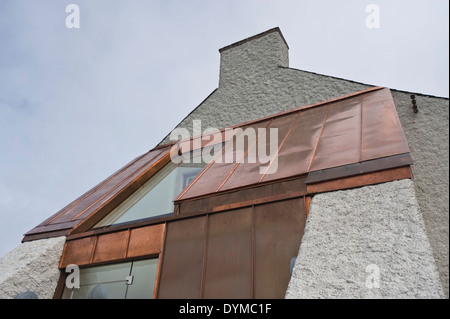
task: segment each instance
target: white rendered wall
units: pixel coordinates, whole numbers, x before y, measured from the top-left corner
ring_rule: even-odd
[[[442,285],[447,299],[449,295],[449,103],[448,99],[416,95],[416,99],[419,111],[417,114],[413,113],[410,94],[393,91],[392,93],[409,146],[414,165],[412,167],[414,178],[414,185],[420,209],[423,215],[426,230],[438,268]]]
[[[5,299],[14,298],[18,293],[29,291],[35,293],[39,299],[49,299],[53,297],[59,279],[60,273],[58,268],[65,241],[65,236],[39,240],[23,243],[0,259],[0,299]]]
[[[416,199],[412,180],[403,180],[348,190],[319,194],[313,197],[303,239],[285,298],[443,298],[444,296],[430,246]]]

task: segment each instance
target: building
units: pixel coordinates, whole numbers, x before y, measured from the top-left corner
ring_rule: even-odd
[[[289,68],[288,45],[278,27],[220,49],[220,85],[158,145],[133,161],[25,234],[22,244],[0,261],[0,298],[11,298],[28,290],[40,298],[411,298],[448,298],[448,99],[378,87]],[[80,268],[81,288],[72,290],[66,284],[66,277],[72,275],[73,264]]]

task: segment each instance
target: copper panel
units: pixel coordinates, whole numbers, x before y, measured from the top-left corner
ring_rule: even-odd
[[[108,197],[103,200],[96,203],[75,220],[80,222],[74,226],[70,233],[71,235],[86,232],[98,223],[115,208],[131,195],[151,177],[159,169],[154,166],[152,168],[138,178],[133,180],[132,183],[114,193],[108,195]]]
[[[178,207],[178,215],[184,215],[192,213],[203,213],[207,212],[207,211],[203,209],[203,203],[206,201],[203,197],[202,199],[192,200],[184,202],[181,204],[176,204]]]
[[[407,179],[412,177],[411,169],[410,166],[396,168],[355,176],[313,184],[307,185],[307,189],[309,194],[338,190],[364,186],[387,182],[396,180]]]
[[[70,241],[66,242],[62,257],[61,256],[60,268],[64,268],[70,264],[74,264],[80,266],[90,264],[96,238],[94,237],[89,237]]]
[[[331,105],[320,139],[318,143],[316,151],[309,170],[312,171],[359,162],[360,152],[361,128],[361,110],[360,97],[355,97],[347,100],[337,102]]]
[[[165,156],[156,163],[154,163],[136,176],[131,176],[126,182],[127,184],[111,193],[100,201],[97,202],[81,215],[77,217],[77,220],[81,220],[82,222],[78,224],[71,230],[71,234],[83,232],[92,227],[115,208],[123,201],[131,195],[137,190],[156,173],[170,161],[170,156],[166,152]]]
[[[165,245],[159,284],[158,298],[163,299],[169,298],[180,299],[192,299],[201,297],[201,290],[205,234],[207,217],[199,217],[170,222],[167,224]]]
[[[183,153],[205,147],[206,146],[210,146],[218,144],[224,142],[228,141],[231,135],[225,133],[225,129],[221,129],[223,130],[218,130],[213,132],[207,133],[202,133],[202,135],[193,137],[187,140],[182,140],[174,144],[174,151],[178,150]]]
[[[263,152],[264,159],[268,155],[277,156],[277,153],[270,154],[270,146],[271,138],[270,129],[277,129],[276,151],[278,152],[278,147],[281,146],[286,136],[297,119],[298,113],[294,113],[274,119],[266,130],[266,134],[259,134],[257,143],[252,151],[255,158],[256,162],[249,158],[250,152],[238,166],[227,181],[219,190],[224,190],[254,184],[259,182],[263,176],[266,169],[270,164],[270,162],[262,163],[258,160],[262,158],[259,153]],[[264,139],[265,137],[265,149],[261,151],[257,145],[263,145]]]
[[[278,154],[278,169],[275,174],[267,175],[264,177],[263,181],[273,180],[306,173],[308,169],[313,153],[321,131],[325,116],[327,112],[328,105],[322,106],[302,111],[300,116],[295,126],[290,134],[287,138],[283,146]]]
[[[305,215],[305,220],[307,219],[310,211],[310,207],[312,199],[312,196],[307,196],[305,197],[304,198]]]
[[[291,258],[297,257],[302,236],[304,231],[305,221],[305,211],[303,198],[289,200],[276,202],[255,207],[254,225],[255,231],[255,263],[254,286],[254,298],[284,298],[290,278],[290,274],[289,267]]]
[[[308,175],[305,182],[308,184],[346,177],[357,175],[398,167],[409,165],[413,164],[410,153],[396,155],[370,160],[359,163],[351,164],[317,171],[311,172]]]
[[[97,200],[84,210],[78,213],[73,219],[83,219],[88,216],[93,212],[113,198],[127,187],[128,187],[130,183],[136,180],[136,178],[155,165],[157,161],[162,160],[167,153],[168,155],[168,151],[163,151],[162,153],[148,161],[145,162],[143,166],[138,167],[137,165],[128,170],[122,174],[114,178],[106,185],[102,189],[98,191]],[[63,219],[71,217],[67,213]],[[167,159],[164,161],[164,165],[169,158],[167,155]]]
[[[240,202],[214,207],[213,212],[217,212],[234,209],[246,207],[254,205],[266,204],[267,203],[285,200],[290,198],[294,198],[303,196],[304,192],[300,191],[298,192],[291,192],[288,194],[281,194],[275,195],[268,197]]]
[[[26,235],[23,239],[22,242],[37,240],[42,239],[58,237],[63,236],[67,236],[71,229],[64,229],[62,230],[58,230],[49,232],[37,233],[31,233],[30,235]]]
[[[125,258],[127,250],[129,235],[129,231],[123,231],[119,232],[108,234],[98,236],[97,243],[95,248],[94,255],[92,262],[97,263]]]
[[[223,150],[223,153],[219,160],[215,161],[210,165],[206,167],[204,171],[200,173],[200,175],[178,199],[194,197],[205,194],[216,192],[229,177],[233,172],[237,161],[241,160],[241,158],[236,158],[238,154],[248,149],[248,139],[245,134],[252,130],[257,132],[257,128],[265,127],[270,121],[265,121],[256,123],[249,127],[249,131],[246,131],[247,127],[245,127],[238,131],[234,137],[227,142]],[[237,141],[244,140],[243,148],[238,145]]]
[[[267,184],[262,184],[255,187],[239,189],[240,190],[214,194],[215,195],[198,199],[186,201],[182,201],[180,204],[180,215],[199,214],[209,213],[234,208],[232,209],[277,200],[301,196],[306,195],[306,189],[305,178],[295,178],[297,179]]]
[[[301,175],[309,172],[323,170],[353,164],[372,159],[407,153],[409,150],[389,90],[377,88],[342,98],[333,100],[328,103],[322,103],[273,117],[271,127],[276,127],[278,122],[286,121],[281,130],[279,136],[278,168],[275,174],[263,175],[262,179],[258,180],[261,175],[259,171],[261,164],[244,161],[236,165],[220,165],[215,163],[193,184],[190,190],[178,199],[185,199],[250,185],[255,185],[259,182],[271,181]],[[285,134],[288,127],[287,119],[295,117],[300,111],[300,115],[294,127],[288,129],[289,134]]]
[[[235,165],[234,161],[232,162],[225,162],[223,156],[221,156],[220,161],[213,162],[204,169],[200,174],[180,196],[179,198],[193,197],[207,193],[215,192],[221,185]],[[234,143],[236,136],[224,146],[223,152],[232,153],[234,158],[236,153]]]
[[[148,153],[131,164],[126,166],[103,182],[102,182],[100,186],[96,188],[94,192],[83,198],[75,205],[66,210],[63,214],[51,221],[52,223],[59,222],[70,221],[76,218],[86,210],[100,200],[102,200],[108,194],[121,186],[125,186],[124,182],[132,176],[141,171],[153,163],[155,159],[159,158],[164,152],[157,150]]]
[[[29,235],[43,233],[48,232],[52,232],[65,229],[69,230],[73,227],[79,222],[76,221],[70,221],[68,222],[55,224],[51,224],[47,225],[37,226],[25,234],[27,236]]]
[[[149,255],[154,254],[159,254],[162,250],[164,230],[164,224],[160,224],[158,225],[150,226],[133,229],[131,231],[128,248],[127,257],[133,257]]]
[[[384,89],[379,91],[368,93],[362,96],[362,142],[361,161],[409,152],[409,148],[391,95],[389,89]]]
[[[61,230],[65,230],[64,234],[68,232],[79,224],[87,216],[92,213],[93,207],[97,208],[102,206],[106,200],[111,198],[124,188],[130,180],[132,178],[157,162],[163,155],[167,153],[168,148],[161,148],[149,152],[137,158],[93,188],[68,205],[33,229],[28,232],[23,240],[30,240],[36,238],[47,238],[60,234]]]
[[[209,229],[206,256],[206,268],[204,278],[204,298],[252,298],[252,208],[247,208],[210,215],[209,219]]]

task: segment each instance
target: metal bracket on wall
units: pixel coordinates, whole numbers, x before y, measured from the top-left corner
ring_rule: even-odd
[[[128,285],[132,285],[134,276],[130,275],[131,276],[126,276],[125,281],[126,279],[126,284]]]
[[[413,107],[413,111],[416,115],[418,112],[418,110],[415,98],[415,95],[411,94],[413,95],[410,95]]]

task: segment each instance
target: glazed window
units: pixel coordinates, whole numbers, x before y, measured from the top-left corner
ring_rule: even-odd
[[[177,164],[170,162],[148,181],[112,211],[98,223],[93,227],[96,228],[125,223],[143,219],[165,215],[173,213],[174,209],[173,201],[189,184],[200,172],[206,164],[201,159],[201,151],[200,150],[189,153],[185,156],[190,156],[190,160]]]
[[[64,288],[62,299],[149,299],[153,298],[158,261],[158,258],[154,259],[150,259],[103,266],[89,267],[80,269],[80,289],[72,289]]]

